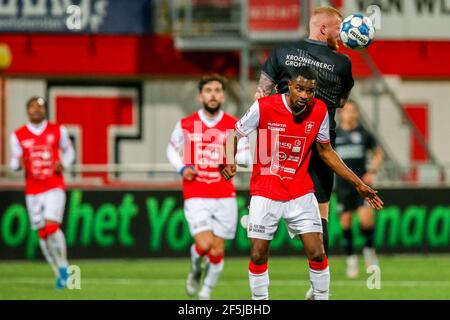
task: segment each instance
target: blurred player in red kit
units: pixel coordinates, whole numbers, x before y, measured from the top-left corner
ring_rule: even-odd
[[[25,192],[26,204],[32,229],[37,230],[40,240],[40,247],[44,256],[56,274],[56,288],[65,288],[68,275],[67,270],[68,265],[66,243],[64,235],[60,227],[63,219],[65,203],[65,185],[62,171],[69,166],[75,160],[75,153],[65,127],[46,121],[47,107],[43,98],[33,97],[26,103],[28,122],[13,132],[10,136],[11,157],[10,166],[12,170],[17,171],[21,169],[25,169]]]
[[[235,188],[231,181],[225,181],[221,174],[221,169],[224,162],[223,149],[227,133],[232,132],[237,119],[220,110],[225,98],[225,82],[223,78],[217,75],[210,75],[202,78],[199,83],[199,101],[203,107],[198,111],[178,121],[172,134],[167,149],[167,155],[170,162],[183,178],[184,211],[190,230],[195,242],[191,247],[191,267],[186,284],[187,295],[193,296],[198,293],[199,299],[204,300],[210,299],[212,290],[215,285],[224,266],[224,252],[225,240],[234,239],[238,217]],[[250,160],[248,140],[244,138],[238,146],[237,163],[245,166],[249,164]],[[201,291],[198,290],[203,272],[206,272]],[[179,151],[184,154],[180,157]]]

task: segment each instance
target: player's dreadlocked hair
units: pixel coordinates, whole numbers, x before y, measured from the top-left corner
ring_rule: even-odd
[[[200,92],[201,92],[205,84],[206,84],[213,81],[217,81],[222,84],[222,88],[225,92],[226,88],[226,82],[227,82],[225,78],[217,74],[212,74],[210,75],[206,75],[201,78],[198,84],[199,93]]]
[[[297,67],[296,71],[291,74],[290,80],[294,80],[298,78],[300,76],[306,79],[311,80],[315,80],[317,83],[318,79],[318,75],[317,71],[312,68],[308,66],[302,66],[298,68]]]

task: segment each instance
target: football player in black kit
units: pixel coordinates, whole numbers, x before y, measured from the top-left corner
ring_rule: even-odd
[[[356,102],[349,100],[339,112],[340,123],[336,131],[337,135],[336,139],[335,148],[336,152],[340,155],[346,165],[351,169],[367,184],[372,184],[374,180],[375,176],[381,165],[383,160],[383,151],[377,144],[374,138],[359,122],[359,110]],[[347,256],[347,277],[354,278],[358,276],[358,266],[357,257],[354,253],[353,247],[352,226],[352,216],[355,209],[358,213],[361,233],[365,238],[365,245],[363,249],[363,255],[365,260],[366,266],[378,265],[378,261],[374,247],[374,216],[372,210],[358,194],[354,192],[354,188],[344,180],[337,177],[336,182],[336,190],[341,223],[343,230],[344,249]],[[366,169],[367,157],[368,152],[372,152],[372,157],[370,165]]]
[[[354,84],[351,62],[348,57],[337,52],[340,26],[343,16],[337,9],[330,7],[319,7],[313,11],[309,23],[309,36],[295,44],[275,48],[263,66],[255,95],[255,100],[271,94],[275,87],[278,93],[288,93],[287,83],[292,73],[299,67],[303,65],[309,66],[317,70],[319,77],[318,85],[316,91],[316,98],[323,100],[327,105],[329,114],[331,143],[334,147],[336,132],[335,112],[337,108],[341,108],[345,103]],[[316,197],[319,203],[319,207],[322,220],[323,238],[325,251],[328,255],[328,222],[329,202],[333,185],[334,175],[331,169],[321,160],[316,149],[313,149],[309,167],[309,172],[314,184]],[[311,288],[306,295],[306,299],[314,299]]]

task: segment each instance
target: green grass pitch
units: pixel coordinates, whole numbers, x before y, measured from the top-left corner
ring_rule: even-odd
[[[0,299],[171,299],[188,299],[184,290],[184,283],[189,267],[189,259],[178,259],[114,260],[77,260],[70,263],[79,266],[81,271],[81,289],[57,291],[53,289],[54,279],[49,267],[45,262],[0,262]],[[450,255],[394,255],[380,257],[381,267],[381,289],[367,289],[367,278],[372,275],[367,273],[360,258],[360,277],[351,281],[345,277],[345,258],[336,256],[329,259],[332,274],[331,291],[331,299],[387,299],[450,299]],[[272,257],[269,262],[271,284],[269,290],[271,299],[303,299],[309,284],[306,258],[293,258]],[[212,295],[212,299],[250,299],[247,271],[248,258],[226,258],[224,271]]]

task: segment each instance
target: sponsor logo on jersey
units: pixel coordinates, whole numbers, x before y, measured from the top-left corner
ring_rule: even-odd
[[[22,144],[24,148],[29,148],[34,145],[34,139],[26,139],[28,140],[24,140],[23,139]]]

